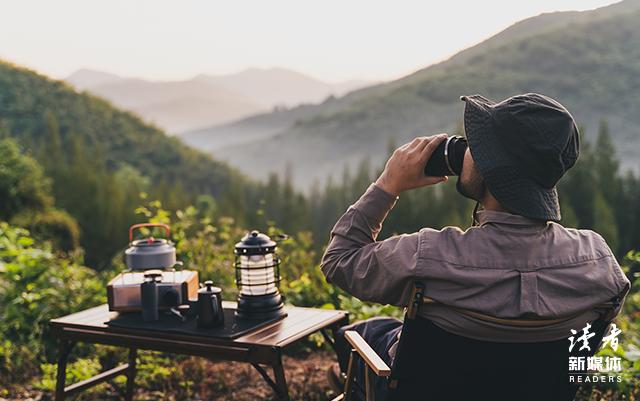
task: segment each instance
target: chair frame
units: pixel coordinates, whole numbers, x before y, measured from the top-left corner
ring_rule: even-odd
[[[373,388],[374,379],[373,375],[380,377],[390,377],[393,371],[376,352],[369,345],[359,333],[353,330],[344,332],[345,338],[352,347],[349,358],[343,392],[331,401],[351,401],[355,379],[355,358],[361,358],[365,363],[365,381],[364,385],[365,395],[365,401],[375,401],[374,386]],[[444,305],[447,307],[465,315],[489,322],[508,326],[531,327],[541,327],[568,320],[576,316],[578,314],[556,319],[508,319],[496,317],[473,311]],[[412,291],[411,302],[407,307],[404,320],[415,319],[421,305],[438,302],[424,295],[424,284],[420,282],[415,282]],[[592,309],[597,310],[605,311],[598,319],[604,321],[605,334],[615,315],[615,311],[620,305],[620,301],[617,296],[611,301],[600,304]],[[390,379],[388,383],[390,389],[397,388],[398,380]]]

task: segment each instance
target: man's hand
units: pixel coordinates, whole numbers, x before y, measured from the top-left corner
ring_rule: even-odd
[[[447,180],[447,176],[439,177],[425,176],[424,171],[425,165],[436,147],[447,137],[446,133],[433,136],[425,137],[419,137],[395,150],[391,157],[387,162],[384,170],[377,180],[375,184],[385,191],[395,196],[406,190],[436,184]]]

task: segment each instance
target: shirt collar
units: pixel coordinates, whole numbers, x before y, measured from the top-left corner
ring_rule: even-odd
[[[527,226],[546,225],[546,221],[531,219],[523,216],[510,213],[490,210],[481,210],[477,212],[478,222],[480,226],[491,223],[503,224],[521,226]]]

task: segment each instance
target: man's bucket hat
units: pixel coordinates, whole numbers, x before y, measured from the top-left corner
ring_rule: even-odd
[[[512,96],[498,103],[492,101],[480,95],[462,96],[461,100],[465,101],[464,126],[470,151],[476,165],[485,182],[487,188],[503,207],[510,212],[534,219],[560,221],[561,215],[556,185],[565,172],[575,164],[579,154],[579,132],[574,120],[566,108],[556,101],[546,96],[534,93]]]

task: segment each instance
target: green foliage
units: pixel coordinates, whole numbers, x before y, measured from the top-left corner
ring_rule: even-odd
[[[613,356],[620,357],[622,362],[622,368],[620,373],[622,377],[622,382],[618,383],[603,384],[602,387],[616,390],[620,394],[624,394],[627,399],[633,399],[633,392],[640,390],[640,251],[630,251],[625,257],[622,265],[624,270],[632,285],[620,315],[616,318],[615,322],[622,332],[619,338],[619,343],[618,347],[615,351],[609,347],[604,348],[598,352],[598,356]]]
[[[34,211],[40,211],[50,207],[53,203],[50,180],[46,178],[40,165],[30,156],[22,154],[18,145],[9,138],[0,139],[0,219],[8,220],[21,211],[25,210]]]
[[[42,168],[38,162],[28,155],[22,153],[18,145],[10,138],[0,139],[0,217],[8,220],[16,225],[30,229],[35,239],[52,242],[54,249],[69,252],[79,247],[80,235],[79,228],[75,220],[67,213],[53,207],[54,200],[52,195],[51,180],[45,176]]]
[[[65,211],[53,209],[49,209],[45,211],[36,213],[28,212],[24,212],[14,217],[11,221],[12,224],[22,227],[27,228],[33,237],[39,241],[46,241],[50,243],[54,250],[60,250],[64,252],[70,252],[79,248],[80,242],[80,230],[76,221]]]
[[[102,368],[98,360],[94,358],[80,358],[68,364],[66,371],[68,384],[75,383],[91,378],[100,372]],[[42,379],[36,383],[36,387],[51,392],[55,391],[56,382],[57,364],[51,363],[45,363],[41,365],[42,373]],[[104,384],[93,388],[89,394],[98,394],[104,391]]]
[[[617,226],[614,213],[612,209],[606,201],[601,193],[597,193],[594,199],[593,206],[593,215],[594,219],[593,230],[601,234],[611,249],[618,250],[619,241],[618,234],[618,226]]]
[[[45,160],[44,164],[54,180],[54,190],[57,206],[69,212],[77,220],[82,232],[81,243],[87,255],[87,263],[100,270],[118,249],[126,244],[126,234],[128,226],[135,222],[134,207],[140,203],[140,193],[145,190],[145,178],[130,165],[122,165],[114,172],[110,171],[98,149],[89,149],[81,136],[73,135],[67,157],[58,162]],[[63,151],[52,149],[54,155]]]
[[[603,122],[594,148],[590,143],[583,143],[579,160],[576,164],[559,183],[560,203],[569,211],[568,216],[563,209],[563,224],[566,217],[573,222],[567,225],[593,230],[601,234],[605,239],[614,253],[621,257],[630,249],[637,249],[640,245],[640,211],[635,205],[640,204],[640,179],[629,172],[625,177],[619,173],[616,153],[611,143],[612,139],[605,122]]]
[[[381,316],[389,316],[399,318],[403,318],[403,309],[389,305],[383,305],[366,303],[354,297],[346,295],[339,295],[340,303],[340,309],[349,311],[351,316],[350,317],[351,321],[355,321],[364,320],[372,317]]]
[[[98,279],[93,271],[66,257],[55,255],[47,244],[37,244],[26,230],[10,226],[5,222],[0,222],[0,322],[0,337],[2,341],[0,348],[0,380],[20,381],[36,373],[40,363],[53,356],[54,346],[48,334],[48,321],[53,318],[104,302],[105,298],[103,283]]]

